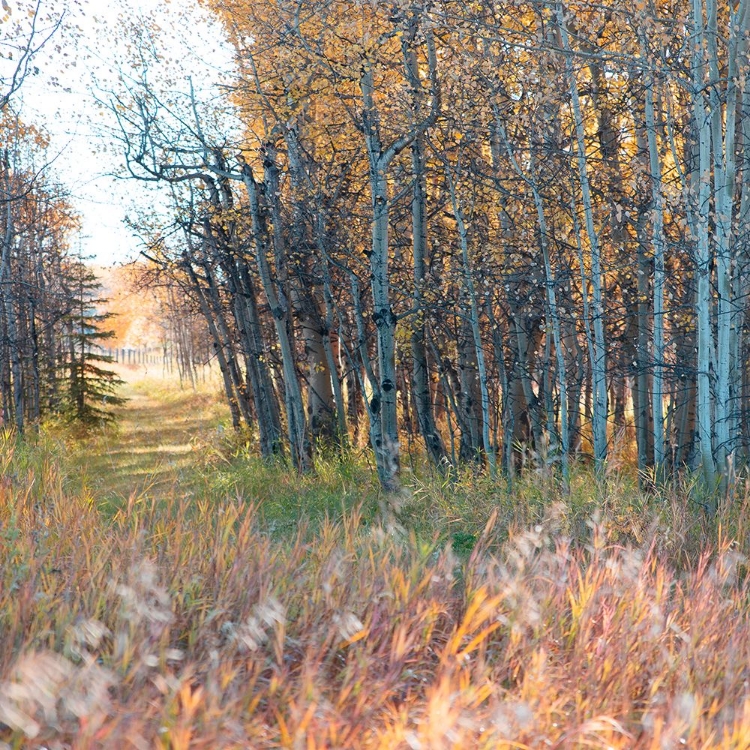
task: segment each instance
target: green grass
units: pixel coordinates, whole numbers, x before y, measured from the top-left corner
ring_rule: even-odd
[[[143,503],[177,497],[210,498],[216,503],[232,497],[258,505],[260,516],[270,531],[277,534],[294,533],[303,516],[310,529],[359,505],[370,518],[377,508],[378,489],[376,480],[367,465],[329,450],[327,458],[319,458],[313,474],[300,476],[284,460],[262,461],[251,450],[252,436],[234,435],[221,395],[212,382],[197,391],[177,389],[174,382],[145,378],[129,384],[124,394],[130,400],[118,410],[118,422],[76,441],[67,436],[75,474],[80,478],[80,487],[85,487],[97,497],[105,514],[111,516],[132,502]]]
[[[343,455],[333,450],[318,451],[314,473],[299,475],[283,460],[263,461],[252,451],[252,437],[233,434],[217,382],[209,380],[196,391],[178,389],[174,381],[155,378],[131,379],[124,394],[129,400],[117,423],[77,441],[58,429],[58,439],[66,439],[67,474],[78,479],[77,487],[93,496],[109,518],[130,504],[173,503],[176,497],[214,503],[230,499],[253,504],[267,531],[277,537],[295,534],[301,523],[312,535],[325,519],[337,519],[357,509],[364,527],[381,519],[424,540],[451,541],[457,549],[469,550],[493,512],[497,514],[502,543],[515,530],[529,528],[542,521],[553,504],[558,508],[561,530],[577,538],[587,536],[592,516],[605,517],[610,534],[621,543],[639,544],[658,528],[684,561],[699,554],[706,540],[731,537],[748,554],[747,486],[739,486],[737,497],[716,518],[708,518],[687,480],[681,480],[657,493],[643,494],[638,488],[637,477],[628,466],[614,461],[604,483],[597,487],[588,464],[573,465],[569,494],[565,494],[553,468],[532,466],[509,485],[503,478],[491,478],[468,469],[449,479],[430,469],[419,455],[404,457],[403,492],[397,497],[382,498],[367,452]],[[24,446],[21,453],[35,450]]]
[[[90,433],[82,439],[70,443],[74,470],[81,480],[99,499],[106,511],[112,513],[126,504],[131,496],[168,495],[191,482],[197,471],[219,457],[217,453],[218,437],[225,433],[227,413],[214,384],[210,383],[199,391],[181,390],[172,379],[166,381],[155,378],[142,378],[128,383],[122,394],[128,398],[127,404],[117,409],[117,422]]]

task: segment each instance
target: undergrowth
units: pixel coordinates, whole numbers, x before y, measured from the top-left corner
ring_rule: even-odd
[[[120,508],[105,512],[89,490],[67,480],[65,451],[43,434],[34,446],[5,435],[0,448],[0,735],[1,747],[152,748],[350,747],[397,748],[748,748],[750,733],[750,594],[746,568],[749,491],[744,491],[710,520],[682,486],[651,496],[639,494],[631,479],[613,473],[598,493],[586,468],[576,468],[569,497],[548,474],[528,472],[510,491],[503,482],[467,476],[455,480],[412,476],[401,498],[380,499],[366,467],[335,457],[319,465],[317,476],[293,477],[287,468],[251,461],[242,452],[209,454],[189,483],[158,492],[133,493]]]

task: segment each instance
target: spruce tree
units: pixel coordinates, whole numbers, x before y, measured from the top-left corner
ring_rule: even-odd
[[[79,258],[70,263],[67,270],[67,290],[70,300],[69,313],[66,317],[65,324],[67,350],[65,360],[65,379],[68,383],[66,411],[71,420],[87,425],[99,425],[112,421],[115,416],[109,407],[125,404],[126,399],[117,395],[117,389],[124,383],[114,372],[102,366],[112,362],[112,358],[104,353],[102,342],[113,337],[114,332],[106,328],[106,322],[114,315],[102,311],[107,300],[100,296],[101,286],[94,272]]]

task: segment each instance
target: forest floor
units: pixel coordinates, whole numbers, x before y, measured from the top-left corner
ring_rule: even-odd
[[[418,457],[409,457],[400,496],[382,498],[365,450],[319,455],[314,472],[300,476],[281,460],[264,463],[254,454],[252,436],[233,435],[217,382],[183,391],[175,380],[123,369],[125,405],[118,408],[118,424],[85,438],[53,425],[27,440],[0,433],[0,750],[23,747],[86,750],[222,748],[534,749],[539,748],[750,749],[750,484],[709,519],[694,500],[688,481],[652,493],[639,492],[630,469],[613,467],[598,487],[587,466],[575,466],[569,494],[564,492],[552,465],[533,466],[513,483],[469,472],[450,480],[421,469]]]

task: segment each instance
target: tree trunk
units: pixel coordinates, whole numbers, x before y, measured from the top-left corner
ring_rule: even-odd
[[[469,300],[469,320],[474,349],[474,364],[477,370],[480,393],[482,447],[490,470],[490,475],[494,475],[496,468],[495,450],[490,437],[490,404],[487,371],[481,335],[479,306],[470,263],[468,241],[468,232],[462,209],[457,195],[455,182],[450,172],[450,166],[445,161],[446,173],[453,210],[456,221],[461,251],[463,281]]]
[[[293,347],[287,323],[289,312],[287,299],[277,293],[268,263],[266,252],[264,218],[261,213],[260,199],[258,187],[249,165],[243,163],[243,180],[249,197],[252,231],[259,274],[264,292],[270,306],[281,354],[284,379],[284,391],[287,416],[287,428],[293,464],[300,471],[308,471],[312,468],[309,442],[307,433],[302,396],[297,374]],[[265,163],[267,178],[271,180],[267,192],[273,194],[278,191],[276,168],[272,157],[269,153]],[[274,241],[276,257],[282,253],[281,240],[278,236]],[[277,215],[275,231],[281,232],[280,220]]]
[[[654,463],[657,475],[663,474],[665,451],[664,414],[663,410],[664,396],[664,368],[665,358],[664,335],[665,240],[664,235],[664,213],[662,191],[662,172],[660,155],[657,143],[656,122],[654,100],[654,78],[653,71],[648,71],[645,90],[645,121],[648,145],[651,191],[652,236],[654,260],[653,317],[653,357],[654,361],[652,400]],[[645,40],[642,40],[642,49],[645,53]]]
[[[606,350],[605,346],[601,259],[598,237],[595,229],[591,191],[589,183],[584,125],[580,103],[578,87],[572,62],[572,52],[569,41],[562,5],[558,5],[558,23],[562,42],[566,55],[566,69],[571,96],[571,101],[575,123],[579,178],[582,194],[586,231],[590,250],[592,299],[591,309],[593,328],[593,355],[591,363],[593,392],[593,412],[592,427],[594,447],[594,457],[597,471],[601,471],[607,456],[607,422],[608,414],[606,372]]]
[[[696,264],[695,272],[697,284],[696,312],[698,336],[698,362],[697,381],[698,389],[697,412],[698,431],[704,479],[708,490],[714,490],[716,469],[713,446],[713,428],[714,416],[712,392],[712,380],[713,376],[712,353],[711,249],[709,243],[709,221],[711,182],[711,121],[703,93],[705,81],[703,13],[702,0],[693,0],[694,47],[693,52],[693,120],[698,142],[698,169],[695,178],[697,185],[697,204],[692,212],[693,220],[692,234],[696,237]]]
[[[214,315],[201,284],[190,262],[186,259],[184,265],[198,297],[199,303],[213,341],[214,349],[220,369],[230,410],[233,428],[238,431],[241,426],[241,415],[238,398],[227,361],[224,345],[214,319]]]
[[[252,391],[257,417],[261,455],[267,458],[282,452],[282,430],[278,403],[271,378],[268,362],[268,355],[263,337],[257,305],[256,289],[244,259],[236,258],[235,264],[238,281],[238,294],[235,300],[238,320],[243,322],[240,330],[244,331],[244,350],[246,354],[245,363],[248,381]]]
[[[445,447],[435,421],[425,340],[426,332],[426,312],[423,308],[422,292],[425,281],[425,262],[427,247],[426,195],[424,165],[424,157],[421,138],[417,138],[412,145],[412,164],[414,185],[412,196],[412,234],[414,297],[416,316],[413,326],[411,338],[412,374],[414,400],[420,432],[433,465],[444,471],[447,460]]]

